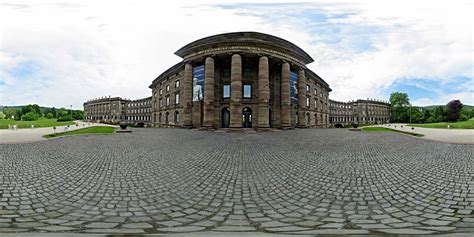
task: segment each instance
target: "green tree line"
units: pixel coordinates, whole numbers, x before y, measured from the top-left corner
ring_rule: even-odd
[[[397,123],[424,123],[447,122],[464,121],[474,117],[474,108],[471,106],[464,106],[460,100],[453,100],[445,105],[424,107],[411,106],[408,95],[407,93],[399,92],[393,92],[390,97],[391,109],[391,121]]]
[[[70,110],[63,108],[56,109],[55,107],[50,108],[46,107],[41,107],[36,104],[29,104],[29,105],[18,107],[4,107],[2,112],[5,119],[11,119],[12,117],[16,120],[30,121],[34,121],[40,118],[54,119],[54,117],[58,121],[63,121],[82,120],[84,116],[83,111],[79,110]]]

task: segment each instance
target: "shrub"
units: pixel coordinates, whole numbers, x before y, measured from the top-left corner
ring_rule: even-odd
[[[358,124],[354,123],[352,125],[353,128],[357,128],[358,126]]]
[[[36,113],[32,112],[28,112],[24,114],[21,117],[22,120],[25,121],[34,121],[38,119],[38,115]]]
[[[64,115],[66,116],[61,116],[56,120],[59,121],[71,121],[73,120],[72,116],[68,115]]]
[[[46,116],[47,119],[52,119],[54,117],[52,113],[47,113]]]

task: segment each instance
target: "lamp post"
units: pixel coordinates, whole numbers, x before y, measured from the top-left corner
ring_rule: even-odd
[[[413,105],[409,104],[409,122],[411,125],[411,110],[412,106]]]

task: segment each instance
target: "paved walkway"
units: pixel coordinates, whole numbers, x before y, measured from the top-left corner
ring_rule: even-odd
[[[449,129],[433,128],[429,128],[413,127],[414,129],[406,124],[390,124],[390,126],[386,125],[375,125],[403,131],[412,132],[425,135],[422,138],[431,140],[455,143],[474,144],[474,129]]]
[[[388,233],[403,234],[474,233],[474,145],[450,144],[420,139],[396,133],[373,133],[353,132],[346,129],[300,129],[282,132],[242,133],[220,133],[179,129],[133,129],[133,133],[125,134],[73,136],[25,144],[0,144],[0,234],[10,232],[54,232],[163,234],[182,233],[226,235],[237,232],[292,234],[305,235],[328,234],[357,234],[362,235]]]
[[[0,144],[5,143],[21,143],[38,141],[47,140],[41,136],[45,135],[55,133],[53,127],[47,127],[45,128],[24,128],[15,130],[9,129],[0,129]],[[70,131],[87,127],[96,126],[111,126],[106,124],[94,123],[88,123],[80,121],[74,121],[79,124],[79,126],[73,125],[69,125],[68,131]],[[66,131],[65,128],[68,126],[56,126],[56,132],[58,133]]]

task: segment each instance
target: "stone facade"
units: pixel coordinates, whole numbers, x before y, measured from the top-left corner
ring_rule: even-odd
[[[369,100],[371,99],[364,100],[358,99],[360,100],[346,102],[342,102],[330,100],[330,121],[332,125],[340,124],[341,125],[346,125],[354,123],[361,124],[381,124],[390,122],[390,104],[386,102],[377,100]]]
[[[146,98],[134,100],[124,99],[117,97],[112,97],[103,97],[89,100],[83,104],[84,108],[84,117],[85,121],[111,123],[115,124],[124,121],[130,124],[141,126],[151,125],[152,100],[151,96]]]
[[[195,41],[178,50],[175,54],[183,58],[183,61],[168,69],[155,79],[151,84],[153,109],[152,116],[154,125],[159,126],[218,128],[252,128],[257,129],[307,127],[329,127],[329,94],[331,90],[328,84],[315,73],[305,66],[314,60],[305,52],[295,45],[285,40],[270,35],[253,32],[238,32],[212,36]]]
[[[109,97],[104,97],[93,99],[87,101],[83,104],[84,108],[84,119],[87,121],[92,121],[113,122],[120,122],[124,117],[124,110],[127,100],[123,99],[119,97],[113,97],[107,96]]]

